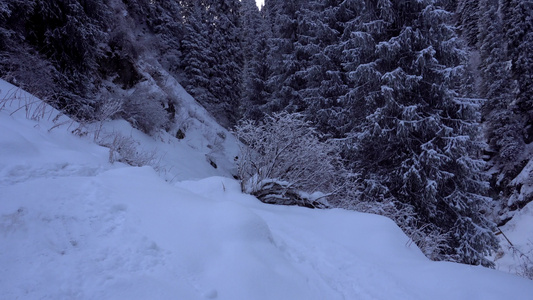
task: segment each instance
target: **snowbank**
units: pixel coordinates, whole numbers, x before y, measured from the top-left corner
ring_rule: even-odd
[[[203,154],[197,155],[190,147],[177,150],[188,162],[166,159],[167,167],[180,168],[180,181],[167,179],[150,167],[134,167],[108,162],[109,150],[94,144],[90,138],[73,136],[66,125],[49,130],[55,123],[48,119],[28,120],[23,110],[11,115],[12,109],[6,107],[0,113],[0,299],[305,299],[532,299],[533,282],[495,270],[449,263],[428,261],[392,221],[383,217],[342,210],[316,210],[268,205],[240,192],[239,182],[213,174],[199,181],[198,177],[212,171]],[[146,137],[146,147],[179,147],[163,138],[157,140]],[[0,81],[0,100],[8,86]]]

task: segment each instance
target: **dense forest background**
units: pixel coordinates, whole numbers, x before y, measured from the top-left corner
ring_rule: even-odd
[[[532,163],[533,117],[533,1],[527,0],[343,0],[267,0],[260,11],[253,0],[32,0],[0,0],[0,77],[30,91],[82,123],[122,117],[148,134],[169,129],[180,106],[180,96],[172,94],[164,79],[170,73],[224,126],[232,129],[253,150],[240,160],[240,175],[244,189],[264,197],[276,193],[317,207],[304,193],[322,192],[327,201],[321,205],[380,213],[394,219],[432,259],[492,266],[486,256],[499,247],[493,232],[512,218],[513,214],[533,199]]]

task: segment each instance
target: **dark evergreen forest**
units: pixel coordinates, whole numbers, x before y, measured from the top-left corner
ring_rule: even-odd
[[[29,91],[83,123],[121,117],[147,133],[167,128],[180,104],[179,96],[164,92],[163,71],[175,77],[222,125],[233,130],[252,151],[240,158],[239,173],[245,191],[270,199],[283,199],[311,207],[338,207],[382,214],[392,218],[431,259],[492,266],[485,256],[497,249],[496,227],[512,219],[513,213],[532,201],[533,139],[533,0],[267,0],[260,11],[252,0],[0,0],[0,77]],[[327,201],[316,203],[300,192],[313,193],[320,190]]]

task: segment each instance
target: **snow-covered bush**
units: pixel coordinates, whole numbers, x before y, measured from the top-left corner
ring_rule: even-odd
[[[420,249],[429,259],[437,261],[446,258],[442,253],[446,253],[449,249],[448,242],[449,244],[450,237],[449,233],[443,231],[436,226],[431,224],[426,224],[421,227],[413,226],[407,226],[407,228],[402,228],[406,234],[410,237],[411,241],[419,247]]]
[[[146,87],[139,87],[130,95],[124,100],[123,107],[123,118],[142,131],[149,134],[163,127],[168,121],[168,115],[165,109],[164,110],[162,95],[151,91]]]
[[[357,174],[354,174],[352,180],[343,184],[343,192],[336,198],[339,202],[334,204],[340,207],[353,210],[380,215],[390,218],[397,224],[416,246],[429,258],[433,260],[441,260],[445,258],[441,255],[447,251],[450,237],[448,233],[443,231],[433,224],[428,224],[420,225],[416,212],[412,205],[400,202],[391,197],[390,191],[385,187],[375,182],[374,183],[366,182],[366,188],[361,189],[361,185],[357,180]],[[375,199],[375,201],[369,201],[370,198]]]
[[[510,246],[515,260],[519,262],[517,269],[517,274],[525,278],[533,280],[533,242],[530,241],[527,246],[525,252],[520,250],[517,246]]]
[[[109,148],[109,162],[113,163],[117,161],[125,163],[134,166],[139,166],[152,165],[157,161],[155,151],[147,152],[138,148],[138,142],[131,137],[123,135],[117,132],[115,132],[105,136],[98,140],[98,144]]]
[[[520,267],[519,275],[526,278],[533,280],[533,262],[530,260],[526,261],[524,261]]]
[[[261,122],[245,121],[236,127],[235,133],[244,144],[241,150],[241,155],[238,159],[239,176],[242,181],[242,191],[256,195],[271,196],[275,194],[282,200],[291,194],[299,196],[301,191],[311,194],[319,191],[327,193],[333,192],[335,179],[337,158],[336,146],[326,141],[321,140],[319,135],[309,123],[305,121],[303,115],[296,113],[280,113],[267,117]],[[305,197],[292,197],[294,204],[307,201],[311,198]],[[284,199],[283,204],[287,204]]]

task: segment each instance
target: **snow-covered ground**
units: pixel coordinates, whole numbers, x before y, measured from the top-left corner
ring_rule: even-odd
[[[533,202],[531,202],[519,211],[514,213],[514,217],[506,224],[500,228],[503,234],[499,235],[501,248],[499,252],[495,254],[495,259],[496,269],[501,270],[506,272],[523,274],[525,271],[524,266],[531,267],[529,276],[533,276]]]
[[[231,172],[221,167],[214,169],[205,158],[213,154],[221,161],[230,159],[236,147],[227,136],[215,155],[212,138],[208,131],[222,138],[221,129],[213,125],[200,130],[190,129],[187,139],[178,141],[162,133],[155,138],[148,137],[119,121],[104,124],[105,130],[126,133],[139,142],[139,149],[155,150],[159,157],[156,167],[135,167],[109,162],[109,149],[96,145],[90,134],[80,137],[70,133],[78,126],[64,117],[53,120],[58,113],[49,108],[39,121],[31,120],[34,111],[16,110],[20,101],[36,101],[31,108],[36,109],[39,101],[18,90],[18,100],[5,102],[7,106],[0,111],[0,299],[312,299],[469,299],[533,299],[533,282],[501,271],[444,262],[431,262],[416,248],[393,222],[383,217],[342,210],[316,210],[268,205],[240,192],[239,183],[227,177]],[[0,100],[13,95],[15,88],[0,80]]]

